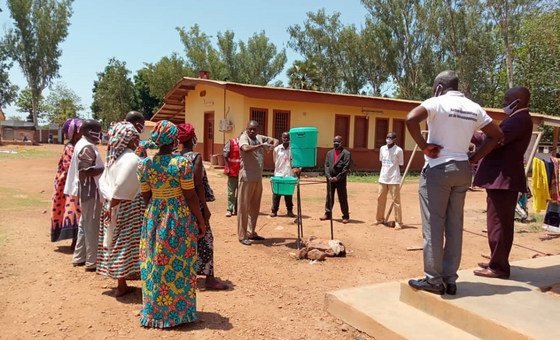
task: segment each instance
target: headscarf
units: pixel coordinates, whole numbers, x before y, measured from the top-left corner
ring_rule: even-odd
[[[196,138],[195,130],[192,124],[188,123],[182,123],[177,125],[178,131],[178,136],[179,142],[183,143],[183,144],[194,138]]]
[[[82,121],[78,118],[69,118],[64,122],[63,127],[63,133],[71,139],[75,133],[78,133],[80,128],[82,124]]]
[[[158,147],[165,145],[174,143],[177,139],[178,131],[177,126],[171,122],[167,120],[162,120],[157,123],[153,130],[151,134],[151,141]]]
[[[139,137],[139,133],[132,123],[124,121],[117,123],[110,128],[109,133],[108,147],[107,162],[107,166],[111,166],[125,150],[130,141],[135,137]]]

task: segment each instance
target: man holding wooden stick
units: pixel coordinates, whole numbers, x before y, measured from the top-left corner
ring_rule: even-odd
[[[403,150],[395,142],[397,137],[395,132],[388,132],[386,140],[386,144],[380,148],[380,156],[381,168],[378,183],[379,183],[377,203],[377,214],[376,216],[377,224],[386,224],[385,210],[387,198],[387,194],[390,193],[393,203],[393,207],[395,211],[395,229],[402,229],[402,217],[400,201],[400,185],[401,177],[400,166],[403,166],[404,162]]]

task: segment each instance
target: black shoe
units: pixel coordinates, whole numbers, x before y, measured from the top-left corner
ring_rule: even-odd
[[[265,238],[261,236],[257,235],[254,235],[254,236],[247,238],[250,240],[256,241],[260,241],[265,240]]]
[[[84,266],[85,264],[85,262],[80,262],[78,263],[72,263],[73,267],[77,267]]]
[[[292,212],[294,211],[288,211],[287,213],[287,217],[296,217],[296,215]]]
[[[438,284],[433,284],[429,282],[427,278],[422,278],[424,279],[417,279],[419,280],[412,279],[408,281],[408,284],[412,287],[419,290],[423,290],[432,293],[442,295],[445,293],[445,287],[442,283]]]
[[[249,246],[252,244],[252,241],[248,239],[242,239],[244,240],[239,240],[240,243],[244,245]]]
[[[457,291],[457,285],[454,283],[449,283],[447,284],[446,285],[446,289],[445,293],[449,295],[456,295]]]

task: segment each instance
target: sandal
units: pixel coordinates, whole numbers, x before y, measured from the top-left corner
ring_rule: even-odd
[[[210,284],[205,284],[205,290],[211,290],[215,291],[228,290],[229,288],[229,286],[227,284],[220,282],[217,280]]]

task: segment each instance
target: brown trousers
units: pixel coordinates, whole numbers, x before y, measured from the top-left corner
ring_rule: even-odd
[[[491,252],[491,258],[489,264],[490,268],[502,274],[510,275],[509,255],[512,247],[514,236],[514,226],[515,208],[518,197],[518,192],[516,191],[493,189],[487,189],[487,231],[489,244]]]
[[[385,222],[385,211],[387,198],[387,194],[390,193],[392,200],[394,204],[395,220],[396,223],[402,224],[402,217],[400,199],[400,184],[389,184],[379,183],[378,192],[377,207],[376,222]]]
[[[238,236],[239,240],[247,239],[247,238],[256,236],[256,228],[258,216],[260,211],[260,207],[262,194],[262,180],[250,182],[244,181],[239,181],[238,192],[238,199],[237,203],[238,211],[237,217],[238,219]]]

